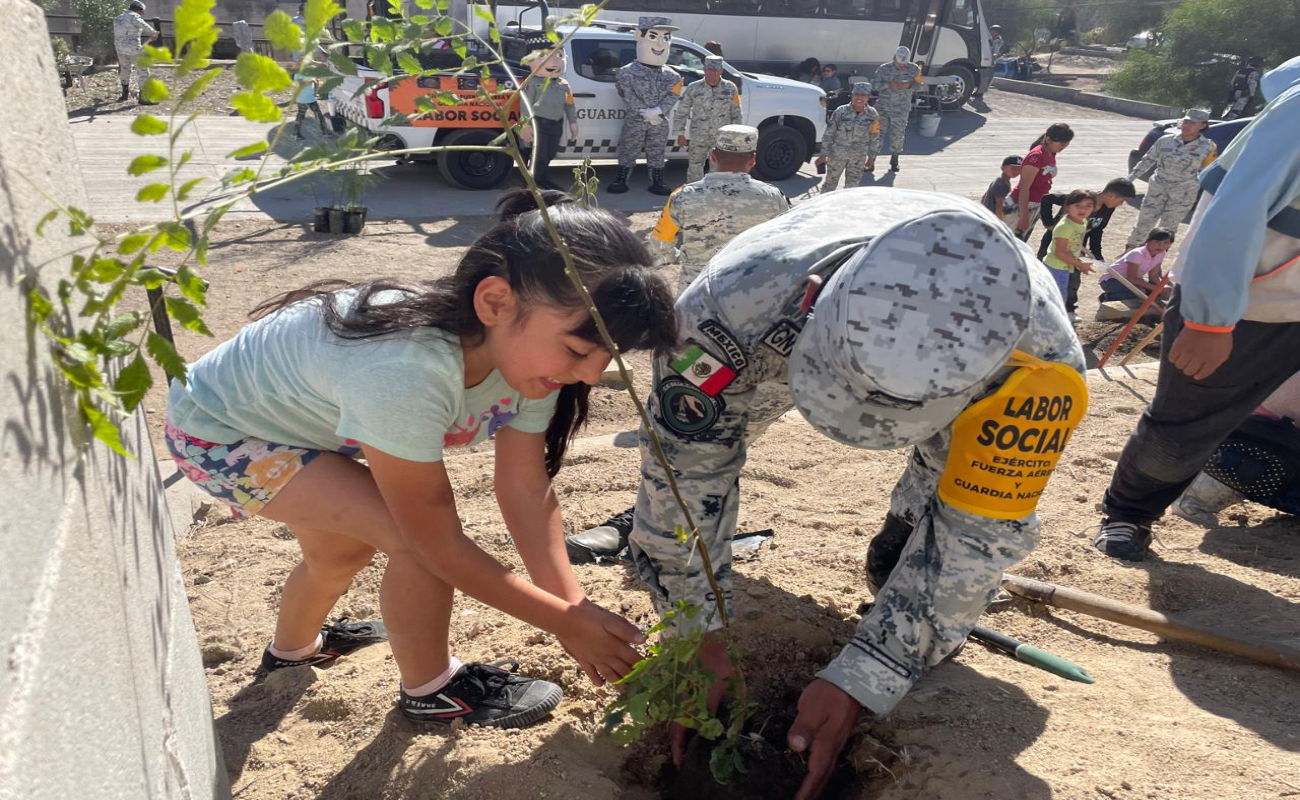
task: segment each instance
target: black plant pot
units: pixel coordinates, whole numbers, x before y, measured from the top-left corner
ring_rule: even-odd
[[[313,230],[319,233],[325,233],[329,231],[328,209],[325,207],[314,207]]]
[[[343,231],[346,234],[357,234],[361,233],[366,221],[368,210],[366,207],[344,210]]]

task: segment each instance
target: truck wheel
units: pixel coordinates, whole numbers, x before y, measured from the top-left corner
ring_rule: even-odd
[[[756,155],[756,165],[753,171],[754,176],[765,181],[779,181],[789,178],[797,173],[800,166],[808,160],[809,147],[803,136],[796,130],[788,126],[775,124],[763,128],[760,132]]]
[[[341,134],[345,132],[347,127],[347,119],[341,115],[332,113],[326,117],[335,134]]]
[[[966,104],[976,87],[976,80],[971,71],[961,66],[947,66],[940,72],[940,76],[952,76],[958,79],[958,84],[936,87],[942,108],[948,110],[957,109]]]
[[[461,189],[478,190],[492,189],[500,185],[510,173],[514,162],[503,154],[495,152],[460,151],[447,153],[438,153],[438,166],[441,174],[448,183]],[[494,129],[462,129],[454,131],[440,141],[438,145],[455,146],[487,145],[501,133]]]

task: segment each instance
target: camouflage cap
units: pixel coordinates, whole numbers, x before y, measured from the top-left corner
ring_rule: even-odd
[[[756,149],[760,131],[751,126],[735,124],[721,126],[718,131],[715,149],[726,152],[745,153],[753,153]]]
[[[901,62],[907,62],[911,57],[911,50],[906,46],[899,46],[896,50],[893,57],[894,61]]]
[[[680,30],[680,28],[672,25],[672,21],[670,17],[660,16],[640,16],[638,19],[638,29],[643,32],[653,29],[664,29],[672,31]]]
[[[872,90],[871,83],[864,81],[853,82],[852,87],[851,94],[859,94],[870,95]]]
[[[703,67],[706,69],[715,69],[720,70],[724,68],[724,60],[721,56],[711,55],[706,57],[703,62]]]
[[[1210,111],[1198,108],[1190,108],[1184,113],[1183,121],[1189,121],[1197,123],[1208,123],[1210,120]]]
[[[948,425],[1004,364],[1028,327],[1031,313],[1030,253],[1012,240],[1005,228],[975,208],[968,211],[950,207],[906,219],[876,236],[828,279],[791,355],[789,381],[796,406],[812,425],[838,442],[871,449],[897,448],[922,441]]]

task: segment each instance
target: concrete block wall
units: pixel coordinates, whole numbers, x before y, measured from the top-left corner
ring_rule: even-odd
[[[150,442],[139,414],[128,422],[124,438],[137,459],[128,462],[98,445],[80,448],[67,421],[74,415],[54,380],[48,354],[26,332],[23,280],[33,277],[50,287],[67,272],[68,253],[86,241],[69,239],[66,224],[48,226],[45,238],[35,238],[34,227],[51,205],[36,186],[64,203],[86,208],[86,197],[40,8],[27,0],[0,0],[0,83],[6,90],[0,119],[0,621],[0,798],[25,800],[195,798],[229,798],[193,625],[174,552],[174,535]]]

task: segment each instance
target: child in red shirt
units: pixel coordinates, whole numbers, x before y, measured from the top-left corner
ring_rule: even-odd
[[[1066,123],[1055,123],[1036,141],[1022,163],[1020,180],[1014,191],[1018,213],[1013,228],[1018,238],[1027,241],[1029,234],[1038,218],[1042,197],[1051,190],[1052,182],[1057,173],[1056,156],[1068,146],[1074,136],[1073,130]]]

